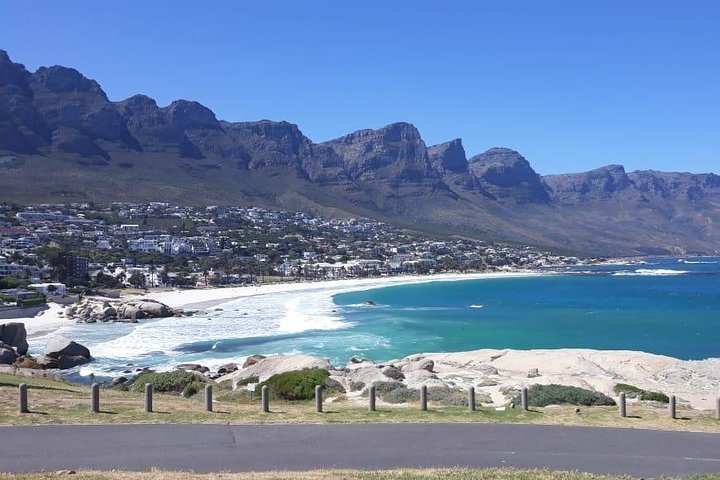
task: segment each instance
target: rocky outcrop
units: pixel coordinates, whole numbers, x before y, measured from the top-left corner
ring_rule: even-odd
[[[92,358],[88,348],[78,343],[61,337],[57,337],[50,340],[45,349],[44,355],[50,359],[55,359],[59,369],[67,369],[90,362]]]
[[[243,379],[251,377],[258,377],[261,382],[276,374],[311,368],[331,369],[332,367],[328,360],[306,355],[299,354],[297,355],[280,355],[268,357],[260,360],[246,368],[243,368],[237,371],[221,377],[220,380],[231,380],[234,384]]]
[[[516,203],[548,203],[550,198],[542,179],[533,169],[525,158],[516,151],[505,148],[492,148],[483,153],[473,157],[469,161],[469,169],[474,176],[478,178],[485,191],[500,201],[510,201]]]
[[[24,323],[11,322],[10,323],[0,324],[0,345],[4,344],[4,347],[0,347],[1,348],[12,348],[17,356],[25,355],[28,351],[27,334]]]
[[[136,322],[141,319],[169,317],[182,314],[162,303],[154,300],[145,299],[120,301],[109,299],[87,298],[68,308],[66,314],[68,318],[74,319],[80,323],[111,322]]]

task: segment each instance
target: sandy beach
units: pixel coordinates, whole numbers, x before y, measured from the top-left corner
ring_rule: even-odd
[[[322,281],[278,283],[262,285],[251,285],[236,287],[221,287],[184,290],[179,289],[168,292],[152,292],[141,297],[159,301],[175,308],[182,308],[192,310],[204,310],[235,299],[253,296],[280,293],[326,290],[339,291],[358,291],[394,285],[399,285],[445,281],[522,277],[544,275],[551,275],[551,272],[521,271],[510,272],[453,274],[445,274],[418,276],[408,276],[376,277],[360,279],[347,279]]]

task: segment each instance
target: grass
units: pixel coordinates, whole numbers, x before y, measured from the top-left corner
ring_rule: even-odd
[[[275,400],[271,403],[271,413],[262,413],[259,395],[226,391],[220,386],[215,387],[214,412],[205,412],[202,393],[189,398],[168,394],[154,393],[154,413],[144,413],[143,393],[108,389],[101,391],[101,414],[90,414],[89,388],[62,381],[0,374],[0,424],[11,425],[52,424],[159,423],[233,423],[237,424],[300,423],[377,423],[426,422],[452,423],[460,422],[559,424],[583,426],[603,426],[693,431],[720,432],[720,422],[714,419],[713,412],[678,408],[678,420],[671,419],[666,409],[650,403],[628,404],[628,418],[620,418],[616,407],[583,407],[580,415],[575,414],[575,406],[554,406],[532,409],[528,413],[516,408],[498,411],[493,408],[480,408],[473,412],[464,407],[440,405],[430,402],[428,412],[419,411],[419,402],[402,405],[379,404],[376,412],[369,412],[364,402],[360,404],[342,399],[324,404],[325,413],[315,413],[313,400],[292,402]],[[20,414],[17,410],[18,387],[20,383],[28,384],[29,414]]]
[[[472,469],[453,468],[449,469],[403,469],[379,471],[339,470],[319,470],[303,472],[263,472],[198,474],[183,472],[171,472],[159,470],[152,470],[148,472],[132,472],[112,471],[108,472],[80,471],[70,477],[79,480],[125,480],[129,479],[148,480],[160,479],[177,480],[188,480],[192,479],[207,480],[333,480],[418,480],[422,479],[435,480],[582,480],[630,480],[631,477],[623,476],[602,475],[574,472],[539,470],[524,470],[508,468],[498,469]],[[0,479],[34,480],[67,478],[67,475],[56,473],[38,473],[36,474],[0,474]],[[720,480],[720,474],[708,474],[688,477],[682,477],[688,480]]]

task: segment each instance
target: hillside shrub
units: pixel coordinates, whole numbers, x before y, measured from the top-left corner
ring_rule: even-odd
[[[418,389],[411,389],[404,386],[401,386],[385,393],[379,396],[382,400],[388,403],[398,404],[402,403],[406,403],[410,401],[419,401],[420,397],[420,393]]]
[[[256,387],[259,391],[265,385],[269,386],[271,393],[273,397],[291,401],[296,400],[308,400],[314,398],[314,390],[316,385],[324,385],[329,376],[328,370],[317,368],[312,368],[282,373],[274,375],[263,382]]]
[[[238,387],[246,386],[249,384],[254,383],[258,383],[259,381],[259,377],[257,376],[252,376],[245,378],[238,381],[236,385]]]
[[[577,387],[554,384],[546,385],[540,385],[536,384],[531,386],[528,390],[528,402],[530,406],[543,407],[550,405],[567,404],[576,405],[591,406],[616,405],[615,401],[611,398],[601,393],[590,390]],[[517,406],[521,403],[519,394],[513,400],[513,405]]]
[[[621,392],[625,392],[627,397],[632,398],[637,398],[644,401],[655,401],[663,403],[669,403],[669,397],[661,392],[648,391],[632,385],[619,383],[615,385],[613,390],[617,395]]]
[[[204,388],[209,381],[196,373],[180,370],[167,372],[145,372],[141,373],[134,378],[130,386],[130,390],[136,392],[143,392],[146,384],[151,383],[155,392],[181,394],[186,397],[194,395]]]

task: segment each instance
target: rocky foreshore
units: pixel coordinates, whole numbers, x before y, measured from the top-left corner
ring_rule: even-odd
[[[76,342],[60,337],[56,337],[50,340],[46,346],[43,354],[34,357],[28,354],[27,332],[24,323],[8,323],[0,325],[0,365],[11,366],[15,369],[26,370],[67,369],[90,362],[92,357],[88,348]]]
[[[720,392],[720,359],[686,361],[664,356],[632,351],[603,351],[579,349],[535,350],[499,350],[485,349],[468,352],[424,354],[412,355],[399,360],[378,363],[365,359],[353,358],[344,368],[334,368],[327,359],[305,355],[278,355],[265,358],[261,356],[231,372],[217,378],[217,382],[229,380],[238,388],[254,388],[248,379],[261,382],[276,374],[308,368],[322,368],[329,371],[331,380],[341,384],[349,399],[362,397],[371,385],[385,389],[400,389],[416,390],[422,386],[461,399],[465,390],[471,386],[475,387],[478,402],[499,407],[505,407],[521,388],[537,384],[556,384],[579,387],[616,397],[614,387],[618,384],[628,384],[640,388],[676,396],[679,402],[696,409],[712,409]],[[210,371],[207,376],[218,377]]]
[[[122,300],[100,297],[86,297],[66,310],[65,314],[67,318],[74,319],[79,323],[114,322],[126,322],[135,323],[142,319],[155,318],[162,318],[176,316],[182,316],[184,313],[182,309],[174,309],[158,301],[149,299],[140,299]]]

